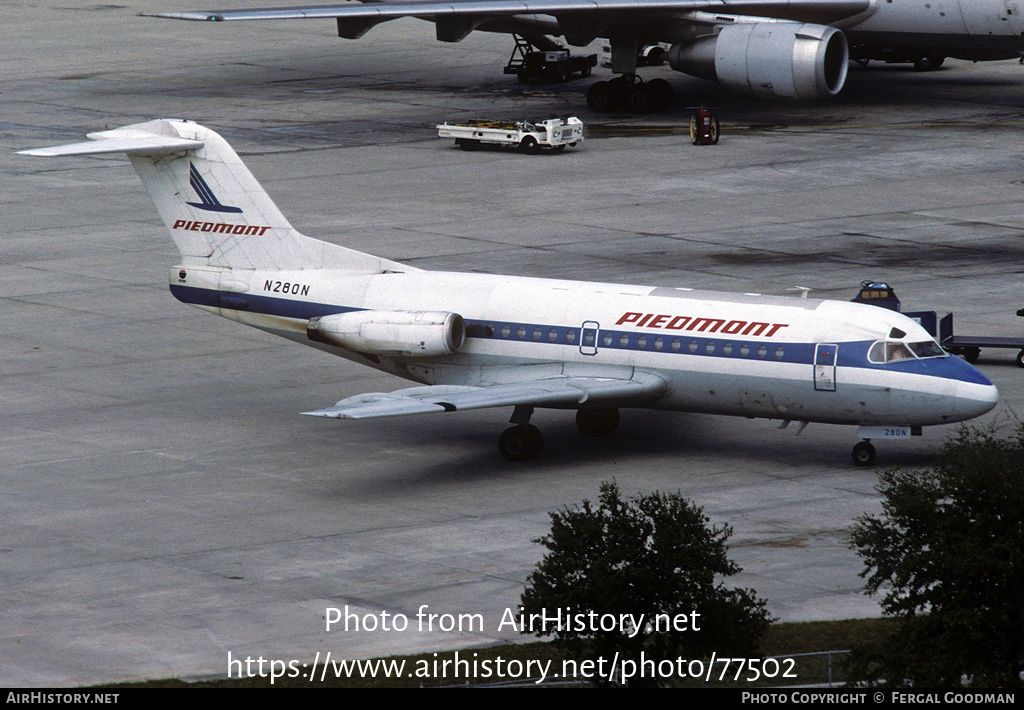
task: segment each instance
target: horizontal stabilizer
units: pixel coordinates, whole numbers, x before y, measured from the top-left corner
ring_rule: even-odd
[[[226,140],[212,130],[188,120],[160,119],[86,134],[90,141],[21,151],[21,155],[49,157],[125,153],[154,202],[181,255],[183,265],[202,265],[223,268],[279,270],[334,269],[364,273],[415,270],[381,258],[304,236],[293,228]]]
[[[358,419],[518,405],[574,408],[588,402],[611,402],[626,405],[656,397],[664,391],[666,384],[660,377],[643,373],[635,373],[632,379],[600,377],[561,377],[480,387],[443,385],[412,388],[389,393],[373,393],[359,395],[342,400],[332,407],[303,413],[308,415],[332,418]]]
[[[157,155],[201,148],[205,142],[176,136],[160,135],[147,131],[124,129],[116,129],[88,134],[89,141],[71,144],[19,151],[23,155],[46,157],[118,153],[133,155]]]

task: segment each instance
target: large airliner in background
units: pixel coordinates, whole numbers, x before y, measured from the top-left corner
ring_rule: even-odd
[[[511,426],[499,438],[499,451],[508,460],[528,460],[541,453],[542,435],[529,421],[536,406],[572,410],[583,435],[609,435],[619,423],[619,408],[643,408],[767,418],[800,423],[819,422],[860,426],[853,462],[869,466],[876,457],[871,438],[904,438],[920,433],[920,427],[962,421],[989,412],[997,402],[996,387],[972,365],[947,354],[919,324],[895,311],[849,302],[482,274],[427,271],[304,236],[290,225],[226,141],[213,131],[188,121],[159,120],[91,134],[89,142],[25,151],[29,155],[52,156],[127,153],[182,255],[169,272],[170,291],[179,300],[207,311],[416,382],[422,386],[388,393],[360,394],[307,414],[357,419],[499,407],[512,407]]]
[[[587,97],[592,110],[607,110],[619,106],[642,112],[667,107],[673,100],[672,86],[662,78],[643,83],[635,74],[641,47],[658,43],[670,44],[669,63],[678,71],[719,82],[726,88],[759,98],[820,99],[837,95],[845,83],[849,59],[911,61],[920,69],[936,68],[947,57],[974,60],[1019,58],[1024,47],[1024,0],[401,0],[276,8],[157,13],[160,18],[221,21],[244,20],[336,19],[339,36],[355,40],[380,23],[410,15],[434,22],[438,41],[458,42],[474,30],[519,34],[539,47],[554,47],[553,37],[562,37],[573,46],[586,46],[599,37],[610,40],[613,72],[621,76],[591,85]]]

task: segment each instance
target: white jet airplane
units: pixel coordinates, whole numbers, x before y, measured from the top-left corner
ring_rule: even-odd
[[[211,130],[186,120],[158,120],[87,135],[89,142],[24,151],[26,155],[53,156],[126,153],[158,209],[182,256],[169,272],[170,292],[185,303],[424,385],[389,393],[360,394],[308,415],[354,419],[513,406],[512,425],[500,436],[499,451],[508,460],[529,460],[541,452],[542,436],[529,421],[535,406],[576,410],[576,424],[585,435],[606,435],[616,428],[621,407],[637,407],[795,421],[859,425],[861,442],[852,449],[855,463],[870,466],[876,456],[870,438],[901,438],[920,433],[920,427],[967,420],[990,411],[998,401],[996,387],[973,366],[944,352],[921,326],[896,311],[848,302],[510,276],[426,271],[304,236],[292,227],[224,139]]]
[[[672,46],[667,55],[672,69],[719,82],[726,88],[758,98],[822,99],[837,95],[846,81],[848,60],[912,61],[921,70],[938,68],[946,57],[974,60],[1019,58],[1024,47],[1024,0],[393,0],[364,2],[327,5],[156,13],[157,17],[208,21],[314,19],[336,19],[339,36],[355,40],[380,23],[411,15],[435,23],[437,40],[456,43],[476,29],[524,36],[539,48],[555,48],[552,36],[562,36],[570,44],[584,47],[599,37],[610,40],[613,70],[621,77],[593,84],[587,94],[588,105],[597,112],[622,107],[637,111],[659,110],[672,104],[674,90],[664,78],[642,83],[635,74],[641,47],[660,43]]]

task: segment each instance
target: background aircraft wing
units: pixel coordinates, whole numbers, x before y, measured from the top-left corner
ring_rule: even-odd
[[[588,377],[560,377],[480,387],[443,385],[418,387],[387,393],[372,393],[359,395],[339,401],[332,407],[303,413],[311,416],[358,419],[518,405],[574,408],[589,402],[611,402],[624,406],[655,398],[665,390],[666,382],[659,377],[646,373],[634,373],[631,378]]]
[[[148,16],[198,21],[273,20],[339,18],[384,21],[407,16],[430,18],[461,16],[492,17],[538,14],[555,15],[569,13],[606,13],[681,12],[702,11],[734,15],[749,15],[826,23],[854,15],[869,8],[871,0],[448,0],[412,0],[395,2],[354,2],[326,5],[274,8],[147,13]]]

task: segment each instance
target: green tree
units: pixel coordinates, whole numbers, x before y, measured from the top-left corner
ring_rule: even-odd
[[[680,495],[656,492],[624,501],[615,482],[601,483],[598,508],[585,499],[580,506],[553,511],[551,532],[535,541],[549,550],[529,577],[521,599],[524,614],[569,614],[621,619],[623,614],[642,621],[637,629],[621,623],[610,629],[558,628],[533,629],[537,636],[552,635],[582,657],[603,658],[610,662],[615,655],[638,663],[642,656],[652,661],[706,659],[714,652],[720,655],[753,654],[772,620],[764,603],[752,590],[726,587],[720,579],[742,571],[727,558],[727,540],[733,532],[728,525],[712,526],[702,509]],[[678,621],[675,629],[657,631],[653,623],[659,614]],[[634,678],[630,685],[643,685],[652,678]]]
[[[980,687],[1021,687],[1024,664],[1024,425],[1008,440],[997,438],[992,431],[963,428],[945,444],[940,462],[931,470],[892,469],[881,475],[882,515],[859,517],[851,541],[865,562],[866,592],[880,595],[883,613],[897,620],[896,630],[881,647],[861,656],[861,669],[868,679],[894,686],[908,684],[920,687],[954,687],[964,684]]]

